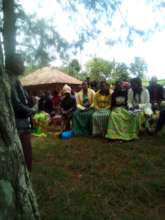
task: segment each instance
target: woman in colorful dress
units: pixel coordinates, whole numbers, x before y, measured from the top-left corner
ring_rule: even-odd
[[[94,103],[94,107],[96,111],[94,112],[93,116],[92,129],[92,133],[95,137],[97,135],[104,136],[105,136],[106,130],[107,130],[108,120],[110,112],[111,102],[111,92],[109,86],[106,82],[107,81],[101,81],[100,84],[100,90],[95,94]]]
[[[128,110],[124,108],[122,107],[124,106],[116,106],[112,112],[110,116],[107,133],[106,137],[112,139],[118,139],[127,141],[135,139],[139,138],[138,137],[139,131],[145,128],[147,120],[149,119],[152,114],[151,106],[150,101],[149,94],[147,89],[142,87],[142,82],[140,78],[135,78],[131,80],[131,87],[128,92],[128,97],[127,104]],[[120,102],[120,99],[117,101],[117,99],[115,100],[118,102]]]
[[[117,81],[115,85],[115,87],[114,91],[112,95],[112,111],[109,117],[108,126],[106,137],[106,138],[114,140],[116,139],[121,140],[131,140],[137,138],[137,137],[134,127],[134,121],[135,119],[133,115],[128,112],[127,107],[127,89],[124,88],[121,81]]]
[[[75,135],[82,136],[86,136],[91,134],[92,132],[92,115],[94,111],[93,107],[94,105],[94,97],[95,93],[92,89],[88,88],[88,84],[85,80],[82,84],[82,88],[81,91],[76,94],[77,109],[74,113],[73,118],[73,128]]]

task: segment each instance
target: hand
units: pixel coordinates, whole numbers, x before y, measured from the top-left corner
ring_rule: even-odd
[[[139,109],[139,105],[135,105],[134,108],[135,109]]]
[[[38,110],[38,105],[36,103],[32,108],[32,114],[35,114]]]

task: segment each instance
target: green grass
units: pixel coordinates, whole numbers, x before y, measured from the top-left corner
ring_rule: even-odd
[[[44,220],[109,220],[113,219],[130,220],[139,220],[143,219],[150,220],[165,220],[165,135],[163,134],[156,137],[143,136],[139,141],[124,143],[115,142],[109,143],[105,139],[83,138],[75,138],[65,141],[50,137],[46,138],[37,138],[33,139],[33,165],[32,180],[39,204],[42,218]]]

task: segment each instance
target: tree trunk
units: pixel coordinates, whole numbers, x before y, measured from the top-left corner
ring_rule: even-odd
[[[10,82],[7,74],[5,74],[2,63],[2,52],[0,48],[0,111],[0,220],[36,220],[40,219],[38,208],[35,196],[33,192],[28,172],[25,163],[21,144],[17,133],[13,109],[11,103],[11,98],[10,90],[11,92]]]
[[[16,38],[16,22],[15,5],[14,0],[2,0],[3,14],[4,19],[3,26],[3,34],[4,44],[5,56],[8,57],[12,51],[13,54],[15,52]]]

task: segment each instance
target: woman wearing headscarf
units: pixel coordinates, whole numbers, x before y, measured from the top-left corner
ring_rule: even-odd
[[[67,86],[69,85],[64,85],[63,90],[64,97],[63,98],[61,102],[61,111],[63,119],[64,125],[64,130],[69,130],[71,129],[71,125],[70,124],[73,114],[73,113],[76,109],[76,101],[74,96],[72,95],[71,94],[71,87]]]
[[[92,134],[95,135],[105,136],[105,135],[107,128],[108,120],[110,112],[111,102],[111,92],[109,86],[106,82],[105,80],[100,82],[100,90],[97,92],[96,93],[94,99],[94,105],[95,111],[93,115],[92,128]]]
[[[85,80],[82,84],[82,88],[81,91],[76,94],[77,109],[74,113],[73,118],[73,128],[75,135],[83,136],[90,135],[92,132],[92,115],[94,111],[93,106],[94,108],[94,97],[95,93],[92,89],[88,88],[88,84]]]

